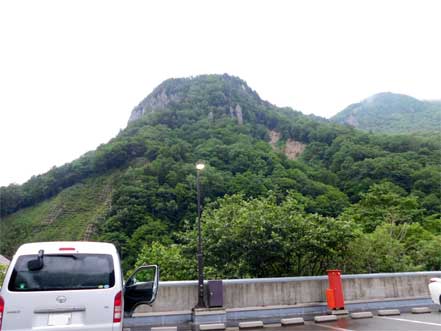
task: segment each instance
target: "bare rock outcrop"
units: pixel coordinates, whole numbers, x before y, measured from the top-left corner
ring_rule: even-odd
[[[292,139],[288,139],[285,144],[285,145],[282,150],[285,155],[286,155],[288,159],[293,160],[297,159],[303,152],[306,148],[306,144],[304,144],[298,141]],[[280,141],[281,135],[281,133],[274,130],[270,130],[269,133],[270,140],[269,142],[273,149],[274,150],[281,150],[277,147],[277,143]]]
[[[174,94],[167,94],[166,89],[161,89],[163,90],[155,91],[147,97],[137,106],[133,110],[129,119],[129,123],[137,120],[141,118],[145,113],[150,112],[154,112],[157,110],[166,108],[170,103],[177,103],[181,101],[181,99],[178,95]]]
[[[288,139],[285,146],[284,150],[284,154],[286,155],[288,159],[293,160],[297,159],[303,152],[305,150],[306,146],[306,145],[298,141],[292,140],[293,139]]]
[[[234,119],[236,119],[238,124],[241,125],[243,124],[243,115],[241,106],[238,103],[235,108],[234,108],[230,106],[229,111],[230,109],[230,116]]]
[[[353,112],[352,114],[350,114],[348,118],[345,121],[347,124],[353,127],[357,127],[358,125],[358,121]]]

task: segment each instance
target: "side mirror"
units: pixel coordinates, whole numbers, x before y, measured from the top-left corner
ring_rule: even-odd
[[[148,265],[137,268],[135,271],[128,279],[124,287],[124,301],[125,299],[124,309],[125,313],[131,315],[137,306],[144,304],[151,305],[155,301],[159,287],[159,267],[156,265]]]

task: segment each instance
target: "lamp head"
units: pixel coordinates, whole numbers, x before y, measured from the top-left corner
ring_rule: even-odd
[[[201,162],[197,162],[199,163],[196,163],[196,169],[199,170],[203,170],[205,168],[205,164]]]

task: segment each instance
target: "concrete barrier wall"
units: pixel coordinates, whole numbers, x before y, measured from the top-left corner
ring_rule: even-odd
[[[300,277],[228,280],[223,281],[224,308],[237,308],[321,303],[326,301],[325,292],[328,287],[327,276],[318,276],[316,277]],[[441,277],[441,272],[411,272],[409,273],[392,273],[376,274],[346,275],[342,276],[345,300],[348,301],[411,298],[429,297],[427,285],[431,277]],[[177,281],[175,282],[161,282],[157,300],[152,307],[143,306],[138,308],[136,312],[158,312],[190,310],[197,302],[197,281]]]

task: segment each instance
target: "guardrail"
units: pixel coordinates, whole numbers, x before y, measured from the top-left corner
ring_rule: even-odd
[[[231,279],[223,281],[224,308],[235,308],[258,307],[285,305],[311,305],[326,302],[325,293],[328,283],[327,276],[306,277],[264,278],[260,279]],[[427,285],[431,277],[441,277],[441,271],[434,272],[415,272],[342,275],[343,288],[345,300],[349,302],[376,300],[390,300],[404,298],[408,299],[429,297]],[[156,303],[151,307],[142,306],[136,311],[144,312],[186,311],[194,307],[197,301],[197,281],[172,281],[168,282],[160,282],[160,287]]]

